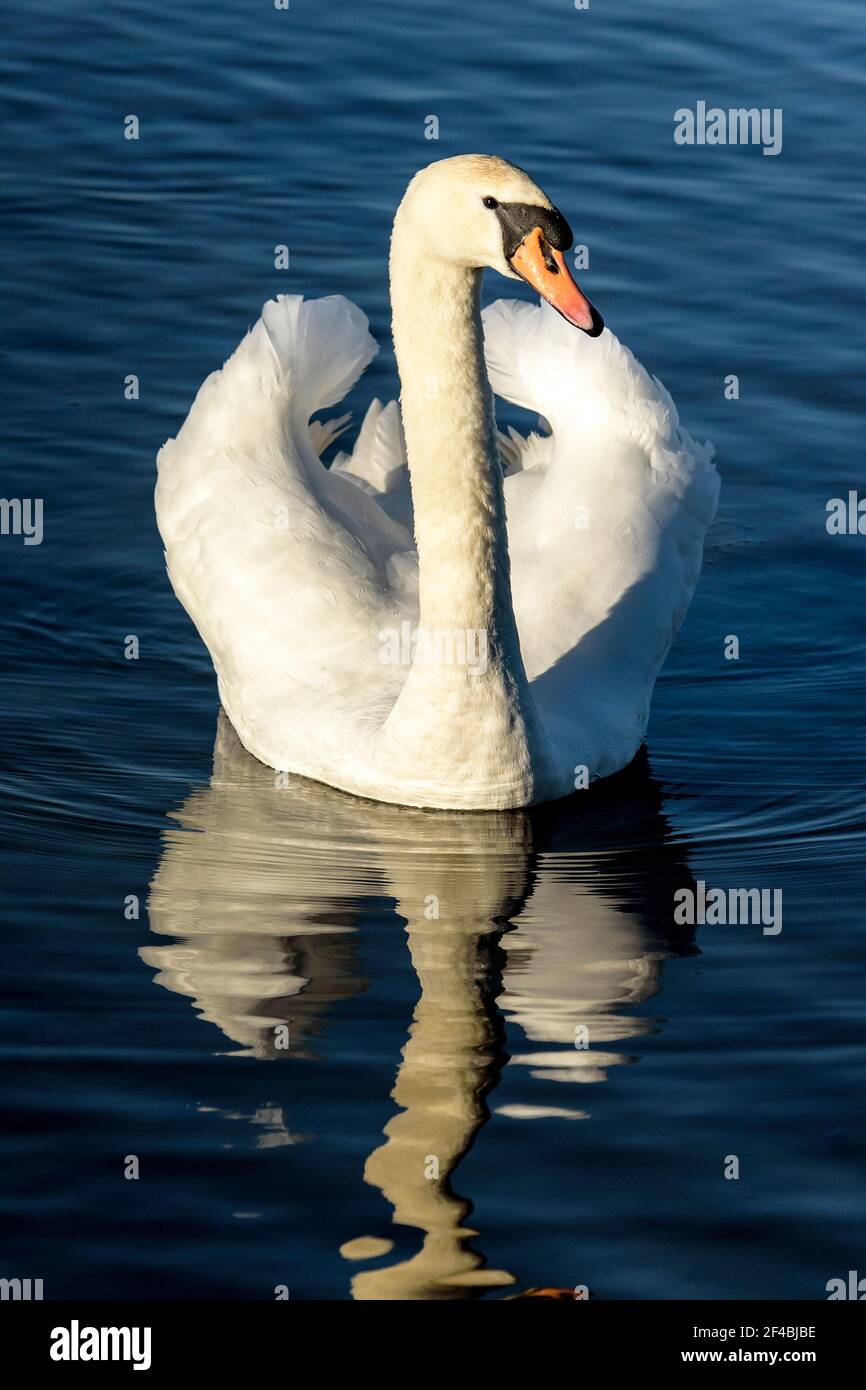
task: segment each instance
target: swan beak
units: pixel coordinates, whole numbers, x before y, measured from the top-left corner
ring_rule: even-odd
[[[593,337],[598,337],[605,327],[601,315],[583,294],[572,277],[562,253],[551,246],[540,227],[535,227],[518,246],[509,262],[513,269],[562,315],[567,321]]]

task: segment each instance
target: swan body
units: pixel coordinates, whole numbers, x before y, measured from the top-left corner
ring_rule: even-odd
[[[265,764],[371,798],[422,807],[500,810],[560,797],[631,762],[644,736],[655,679],[691,599],[719,489],[710,446],[698,446],[681,427],[671,398],[606,328],[570,279],[561,252],[568,226],[527,174],[496,158],[469,155],[431,165],[412,180],[395,219],[390,265],[394,337],[402,390],[400,404],[372,402],[353,451],[326,468],[318,455],[344,423],[310,420],[342,399],[377,351],[363,314],[345,298],[277,297],[224,366],[205,381],[180,431],[160,452],[156,504],[170,579],[214,659],[222,703],[244,746]],[[480,313],[480,280],[484,266],[531,280],[558,308],[502,300]],[[542,416],[550,432],[497,438],[493,392]]]

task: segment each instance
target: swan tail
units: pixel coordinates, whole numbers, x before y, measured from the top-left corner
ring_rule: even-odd
[[[332,417],[325,421],[310,421],[309,430],[310,440],[317,455],[321,457],[325,452],[345,431],[349,427],[352,417],[350,412],[337,417]]]
[[[513,427],[509,427],[508,434],[498,431],[499,450],[506,476],[548,463],[551,456],[551,437],[549,432],[541,433],[534,431],[524,437]],[[539,416],[539,424],[546,428],[546,422]]]
[[[342,472],[378,494],[388,494],[397,491],[408,478],[405,442],[399,406],[395,399],[384,405],[375,398],[368,408],[352,454],[342,453],[332,463],[332,470]]]

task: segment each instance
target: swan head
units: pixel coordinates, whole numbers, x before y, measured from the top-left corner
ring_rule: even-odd
[[[409,184],[395,219],[395,232],[410,238],[416,251],[467,268],[490,268],[509,278],[525,280],[569,322],[595,338],[604,328],[601,316],[574,281],[563,256],[574,240],[566,219],[525,171],[496,156],[464,155],[435,162],[418,172]]]

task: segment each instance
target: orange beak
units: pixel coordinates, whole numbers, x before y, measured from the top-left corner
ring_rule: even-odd
[[[535,227],[522,241],[510,259],[511,267],[563,316],[567,321],[593,337],[599,336],[604,327],[603,320],[598,312],[583,294],[573,279],[562,254],[547,242],[540,227]]]

